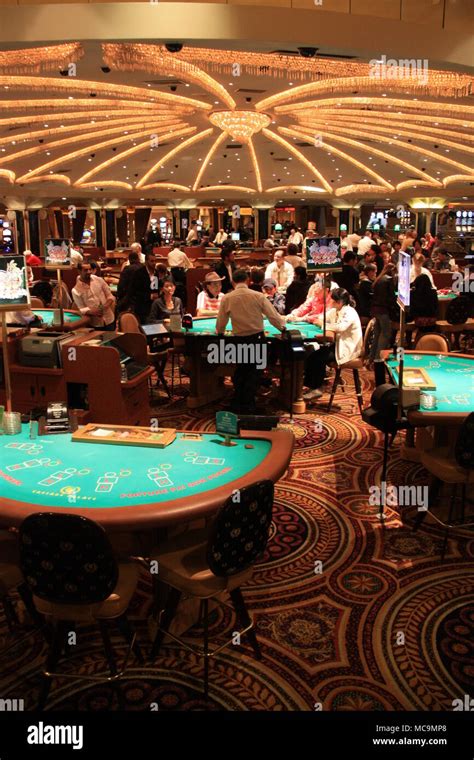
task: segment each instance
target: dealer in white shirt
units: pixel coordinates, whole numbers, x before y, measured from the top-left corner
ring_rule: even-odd
[[[273,279],[277,284],[278,292],[285,293],[287,288],[293,280],[294,276],[294,268],[290,263],[285,260],[285,252],[280,249],[274,252],[274,261],[267,266],[265,273],[265,279]]]
[[[174,248],[169,252],[167,259],[169,268],[178,267],[182,268],[186,271],[194,266],[190,259],[187,256],[182,249],[180,243],[175,243]]]
[[[115,298],[111,292],[109,287],[103,278],[91,274],[90,264],[78,264],[79,274],[75,286],[72,290],[72,294],[74,302],[80,312],[84,315],[90,317],[91,325],[95,327],[99,327],[106,330],[113,330],[115,325],[115,315],[114,311],[115,303]]]

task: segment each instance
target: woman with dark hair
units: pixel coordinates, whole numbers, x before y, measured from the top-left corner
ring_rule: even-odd
[[[323,395],[322,386],[326,372],[326,365],[335,361],[339,366],[359,357],[363,349],[362,329],[360,319],[355,308],[355,301],[345,288],[337,288],[331,292],[333,307],[326,314],[326,331],[335,333],[334,344],[329,346],[322,346],[313,343],[313,351],[306,357],[304,383],[310,390],[302,397],[306,400],[313,400],[319,398]],[[315,324],[322,325],[322,319],[315,320]]]
[[[374,282],[371,309],[371,316],[375,318],[374,336],[368,359],[369,367],[373,364],[374,368],[376,386],[385,382],[384,360],[381,355],[381,351],[390,348],[392,330],[391,325],[391,315],[396,306],[396,280],[395,276],[396,268],[394,264],[388,263],[382,270]]]
[[[265,277],[265,270],[261,268],[257,267],[252,267],[250,270],[250,282],[249,289],[253,290],[257,292],[262,292],[262,288]]]
[[[381,246],[376,244],[372,244],[370,249],[375,255],[373,263],[375,263],[377,268],[377,275],[379,275],[383,269],[385,264],[384,258]]]
[[[176,285],[172,277],[166,277],[162,283],[161,289],[158,298],[153,302],[148,320],[148,323],[152,323],[166,319],[169,319],[171,315],[176,315],[183,316],[183,305],[181,299],[175,296]]]
[[[427,330],[432,330],[437,320],[438,306],[438,299],[437,292],[431,285],[430,277],[424,273],[417,276],[412,285],[410,293],[410,319],[414,321],[416,326],[420,332]]]

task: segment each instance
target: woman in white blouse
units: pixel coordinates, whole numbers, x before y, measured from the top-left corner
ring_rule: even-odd
[[[333,332],[335,336],[334,344],[329,346],[320,346],[316,344],[313,351],[305,358],[305,384],[310,390],[302,397],[306,400],[319,399],[323,394],[321,387],[325,378],[327,364],[335,361],[339,366],[359,357],[363,349],[362,329],[359,315],[354,308],[355,304],[354,300],[344,288],[337,288],[331,292],[331,298],[334,305],[326,314],[326,328],[328,332]],[[322,317],[313,322],[322,326]]]

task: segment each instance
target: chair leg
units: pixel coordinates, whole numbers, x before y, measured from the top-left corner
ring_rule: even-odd
[[[55,671],[57,665],[60,657],[65,630],[64,623],[56,621],[53,624],[53,632],[50,646],[45,667],[45,671],[50,673]],[[45,706],[52,684],[52,677],[43,674],[43,680],[40,691],[37,708],[39,710],[43,710]]]
[[[125,613],[116,619],[117,626],[127,642],[130,646],[134,638],[134,634],[129,620]],[[141,649],[135,637],[135,641],[132,649],[139,664],[144,665],[144,659],[142,654]]]
[[[203,610],[204,617],[203,621],[204,631],[204,695],[206,700],[208,699],[209,683],[209,609],[208,600],[204,599]]]
[[[446,526],[441,553],[441,560],[444,561],[447,547],[449,531],[449,526]]]
[[[6,593],[1,600],[3,605],[7,626],[10,632],[13,632],[15,627],[19,622],[15,607],[10,597]]]
[[[327,409],[328,412],[330,412],[332,408],[333,401],[336,393],[338,383],[340,382],[341,376],[341,370],[338,368],[336,371],[334,380]]]
[[[29,588],[27,584],[23,582],[18,585],[17,589],[19,594],[24,604],[25,608],[32,620],[35,625],[41,628],[44,626],[44,619],[37,610],[35,606],[33,601],[33,597]]]
[[[172,368],[171,387],[171,393],[173,399],[174,397],[174,381],[175,361],[175,355],[173,351],[172,356]]]
[[[466,493],[466,484],[464,483],[462,484],[461,485],[461,522],[464,523],[465,519],[465,515]]]
[[[251,621],[242,593],[240,587],[230,592],[230,596],[237,616],[245,627],[249,625]],[[260,646],[253,626],[247,633],[249,639],[257,659],[262,660],[262,655]]]
[[[162,644],[165,635],[173,619],[181,597],[181,591],[171,588],[163,615],[154,640],[150,654],[150,659],[154,659],[158,654]]]
[[[362,416],[363,406],[363,399],[361,386],[360,377],[358,369],[353,369],[353,374],[354,382],[357,398],[359,411]]]
[[[106,657],[111,675],[114,676],[117,674],[117,665],[114,651],[111,643],[108,625],[105,620],[98,620],[98,623],[104,647]]]

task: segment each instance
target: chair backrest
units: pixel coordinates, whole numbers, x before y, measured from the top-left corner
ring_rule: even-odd
[[[417,340],[415,346],[416,349],[426,351],[434,351],[444,353],[448,353],[450,349],[449,343],[444,335],[433,333],[427,333],[420,336]]]
[[[20,566],[25,579],[33,594],[50,602],[65,604],[91,604],[104,601],[114,590],[118,579],[118,565],[108,537],[102,527],[93,521],[78,515],[59,513],[36,513],[28,516],[20,526]]]
[[[66,284],[63,281],[61,284],[61,290],[59,290],[59,286],[60,285],[56,284],[53,289],[53,294],[51,304],[52,308],[60,308],[67,309],[71,308],[73,304],[73,300],[70,296],[68,288]]]
[[[450,324],[462,324],[468,321],[470,311],[470,306],[469,299],[464,296],[458,296],[450,302],[446,310],[446,321]]]
[[[126,333],[141,333],[142,331],[139,322],[137,318],[133,313],[129,312],[124,312],[119,315],[118,323],[119,331]]]
[[[31,296],[30,299],[30,304],[32,308],[44,308],[44,303],[42,299],[36,296]]]
[[[211,527],[207,549],[207,561],[212,572],[218,576],[231,576],[244,570],[254,564],[267,545],[272,516],[274,489],[273,483],[266,479],[234,492],[220,509]]]
[[[374,339],[374,333],[376,320],[373,318],[369,320],[369,321],[365,329],[363,341],[363,357],[368,357],[370,352],[371,345]]]
[[[454,454],[457,464],[461,467],[468,470],[474,470],[474,412],[471,412],[470,414],[462,424],[459,431],[454,450]]]

